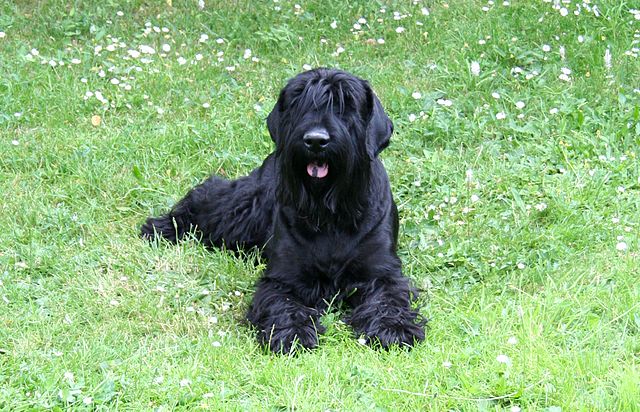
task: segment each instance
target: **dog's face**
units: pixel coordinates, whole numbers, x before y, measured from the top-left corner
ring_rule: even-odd
[[[393,129],[393,125],[367,82],[343,71],[328,69],[317,69],[302,73],[290,80],[287,85],[281,92],[278,100],[267,120],[269,131],[276,145],[277,151],[283,162],[284,172],[296,175],[308,185],[327,185],[365,168],[362,163],[372,160],[388,145]]]

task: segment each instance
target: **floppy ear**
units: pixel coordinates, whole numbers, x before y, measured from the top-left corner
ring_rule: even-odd
[[[279,139],[280,132],[281,114],[284,103],[285,93],[284,88],[280,93],[278,100],[270,113],[267,118],[267,124],[270,135],[273,141],[277,144]]]
[[[372,90],[370,86],[366,83],[367,97],[367,104],[370,109],[367,122],[366,137],[367,151],[372,159],[376,156],[389,145],[390,138],[393,132],[393,124],[385,112],[379,100]]]

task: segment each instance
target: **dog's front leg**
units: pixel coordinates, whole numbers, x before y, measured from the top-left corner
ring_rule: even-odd
[[[264,277],[260,280],[246,318],[255,326],[258,332],[258,339],[261,344],[269,347],[271,351],[278,353],[288,353],[295,347],[295,343],[305,348],[312,348],[318,345],[318,333],[322,333],[324,329],[318,321],[321,313],[318,309],[304,305],[295,295],[291,287],[276,280]]]
[[[411,308],[411,299],[418,294],[412,289],[409,279],[399,275],[391,278],[377,278],[357,286],[353,295],[347,299],[353,309],[346,321],[352,326],[356,335],[364,335],[369,343],[379,343],[384,349],[395,344],[401,346],[412,346],[419,341],[425,340],[424,326],[425,322],[419,312]]]

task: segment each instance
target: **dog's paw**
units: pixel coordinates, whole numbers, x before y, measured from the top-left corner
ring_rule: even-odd
[[[177,232],[172,218],[167,216],[156,218],[148,218],[146,222],[142,225],[140,234],[143,239],[149,240],[153,240],[157,238],[163,238],[173,243],[177,242]]]
[[[426,321],[417,311],[404,307],[381,305],[362,305],[354,310],[346,321],[351,324],[356,335],[364,336],[367,343],[387,349],[392,346],[397,346],[406,348],[412,347],[417,343],[424,340],[425,336],[425,328]]]
[[[366,335],[366,339],[369,344],[376,345],[380,345],[382,348],[387,349],[393,346],[397,346],[401,348],[409,348],[425,339],[425,332],[423,326],[410,321],[400,323],[395,319],[382,319],[377,328],[368,331]]]
[[[274,327],[260,331],[258,339],[263,346],[267,346],[273,353],[284,354],[292,353],[301,348],[306,349],[310,349],[315,348],[318,344],[318,332],[311,324],[303,327],[298,327],[278,328]]]

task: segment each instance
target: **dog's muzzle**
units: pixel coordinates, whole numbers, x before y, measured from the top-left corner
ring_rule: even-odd
[[[322,128],[315,128],[305,133],[303,137],[303,141],[306,147],[311,151],[315,153],[321,152],[327,145],[330,141],[330,137],[326,129]]]
[[[314,128],[303,135],[303,141],[307,149],[312,152],[317,154],[323,151],[330,141],[330,137],[326,129],[322,128]],[[310,162],[307,166],[307,172],[309,176],[321,179],[328,175],[328,164],[326,163]]]

